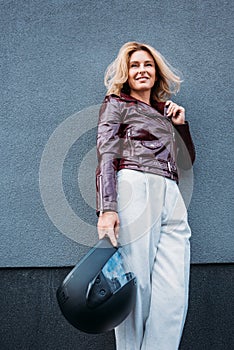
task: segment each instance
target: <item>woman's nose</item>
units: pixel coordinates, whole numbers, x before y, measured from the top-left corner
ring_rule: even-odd
[[[139,71],[140,73],[145,72],[145,65],[143,63],[139,65]]]

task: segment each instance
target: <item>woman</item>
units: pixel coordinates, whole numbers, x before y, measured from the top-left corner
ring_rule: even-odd
[[[137,301],[133,311],[124,322],[115,329],[117,350],[178,350],[187,311],[190,256],[189,248],[190,229],[187,220],[187,212],[178,187],[179,175],[179,166],[188,169],[195,158],[195,153],[188,124],[185,120],[185,109],[168,99],[171,95],[179,90],[181,80],[174,72],[162,56],[151,46],[135,42],[128,42],[121,48],[117,57],[107,70],[105,80],[108,91],[100,110],[97,141],[98,165],[96,174],[97,184],[97,197],[98,229],[99,239],[108,236],[114,246],[120,243],[130,262],[131,268],[137,277],[138,284]]]

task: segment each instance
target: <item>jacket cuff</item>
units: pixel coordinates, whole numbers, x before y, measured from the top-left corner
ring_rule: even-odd
[[[117,203],[115,202],[105,202],[103,207],[102,209],[98,208],[97,207],[96,213],[98,217],[102,211],[103,214],[104,212],[108,212],[112,211],[114,212],[118,212],[117,209]]]
[[[177,129],[180,134],[182,134],[186,132],[186,134],[189,130],[189,125],[188,120],[187,122],[186,120],[184,124],[174,124],[173,122],[173,126]]]

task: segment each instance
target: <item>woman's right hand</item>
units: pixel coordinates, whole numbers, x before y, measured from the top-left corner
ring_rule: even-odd
[[[119,231],[119,217],[117,213],[113,211],[109,211],[109,212],[100,213],[97,226],[98,230],[99,239],[102,239],[107,236],[110,240],[112,244],[115,248],[118,244],[117,239],[118,239]]]

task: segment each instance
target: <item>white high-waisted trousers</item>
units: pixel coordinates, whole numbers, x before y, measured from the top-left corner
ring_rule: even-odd
[[[115,330],[116,346],[118,350],[174,350],[178,349],[187,311],[190,258],[190,240],[191,232],[187,222],[187,211],[183,200],[176,182],[159,175],[124,169],[117,172],[118,184],[118,208],[120,220],[120,236],[119,241],[128,258],[130,269],[136,274],[138,286],[136,306],[129,316]]]

